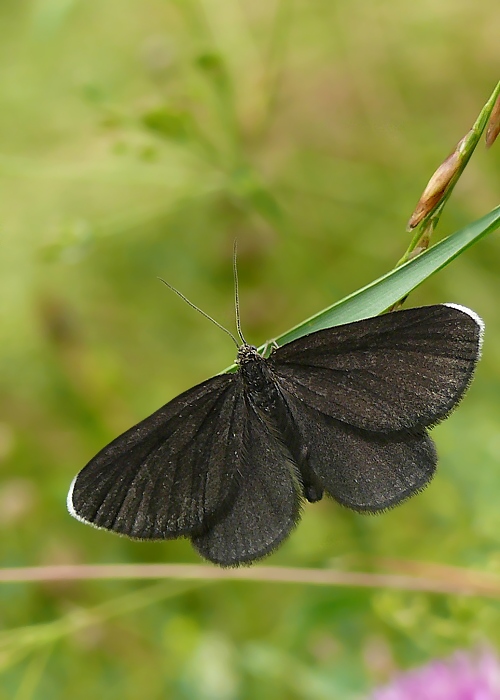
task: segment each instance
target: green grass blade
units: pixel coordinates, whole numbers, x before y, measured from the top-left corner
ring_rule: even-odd
[[[277,345],[283,345],[312,332],[379,314],[410,292],[433,274],[444,267],[480,239],[500,227],[500,207],[497,207],[485,216],[451,235],[412,260],[397,268],[340,301],[332,305],[276,338]]]

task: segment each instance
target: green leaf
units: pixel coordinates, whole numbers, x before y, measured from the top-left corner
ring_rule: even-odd
[[[191,117],[189,113],[172,109],[165,107],[160,107],[149,111],[142,116],[142,123],[150,130],[154,132],[159,136],[177,141],[185,141],[189,136],[191,129]]]
[[[441,269],[483,237],[500,227],[500,205],[480,219],[470,224],[441,241],[414,259],[395,269],[356,292],[328,307],[275,339],[278,345],[283,345],[312,332],[379,314],[413,290],[434,273]],[[267,346],[263,346],[258,350],[262,350]]]

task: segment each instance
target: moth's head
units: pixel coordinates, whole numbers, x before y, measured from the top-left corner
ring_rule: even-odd
[[[239,347],[237,356],[236,360],[237,364],[241,365],[250,362],[254,361],[261,357],[257,351],[257,349],[255,346],[244,343]]]

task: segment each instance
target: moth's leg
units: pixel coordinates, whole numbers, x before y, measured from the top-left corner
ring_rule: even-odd
[[[274,338],[265,342],[262,354],[263,357],[268,357],[268,355],[272,354],[272,352],[280,347]]]

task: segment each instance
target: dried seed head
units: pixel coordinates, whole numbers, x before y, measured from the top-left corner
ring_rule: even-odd
[[[440,202],[445,194],[451,181],[458,171],[462,161],[463,155],[463,146],[468,136],[468,133],[457,145],[455,149],[437,169],[430,179],[407,225],[407,230],[411,231],[430,213],[433,211]]]

